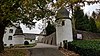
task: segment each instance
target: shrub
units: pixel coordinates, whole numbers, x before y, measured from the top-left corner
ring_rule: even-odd
[[[80,56],[100,56],[100,41],[94,40],[75,40],[75,41],[68,43],[68,46],[69,50],[75,51],[75,52],[80,54]]]
[[[24,45],[29,45],[29,43],[30,42],[26,41],[25,40]]]

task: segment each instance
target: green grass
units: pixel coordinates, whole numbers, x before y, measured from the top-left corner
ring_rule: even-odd
[[[71,44],[75,45],[79,47],[89,49],[93,49],[100,50],[100,40],[76,40],[71,43]]]
[[[75,40],[72,42],[70,42],[68,46],[69,50],[75,51],[75,52],[80,54],[80,56],[100,56],[100,40],[98,39],[94,40]]]
[[[14,48],[22,48],[33,47],[37,44],[35,43],[27,45],[21,44],[14,45]]]

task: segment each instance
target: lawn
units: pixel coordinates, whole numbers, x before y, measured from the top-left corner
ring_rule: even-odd
[[[14,48],[25,48],[32,47],[36,46],[36,43],[31,44],[27,45],[21,44],[14,45]]]

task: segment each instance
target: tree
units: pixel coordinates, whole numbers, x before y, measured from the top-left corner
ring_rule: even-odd
[[[86,14],[83,18],[83,29],[86,31],[90,31],[90,25],[89,22],[90,24],[89,18]]]
[[[55,32],[56,30],[55,26],[50,23],[50,21],[48,21],[48,24],[46,28],[46,35],[49,35]]]
[[[75,26],[77,30],[80,30],[89,31],[90,25],[89,24],[89,20],[87,15],[84,15],[82,8],[81,10],[80,7],[76,6],[74,10],[74,15],[73,16],[75,20]]]
[[[17,0],[13,1],[15,0],[0,0],[0,51],[1,53],[4,49],[3,42],[3,37],[5,29],[5,27],[8,27],[6,26],[11,25],[11,21],[15,21],[16,19],[14,18],[16,18],[18,13],[16,12],[18,12],[17,8],[19,7],[18,2]]]
[[[74,10],[74,15],[73,16],[75,20],[75,25],[77,30],[89,31],[93,32],[97,32],[97,29],[96,24],[94,19],[93,18],[96,18],[93,16],[94,17],[92,18],[91,16],[89,20],[89,17],[86,15],[84,15],[83,10],[79,9],[81,8],[76,6]],[[93,11],[93,15],[94,15],[96,15],[94,13]]]
[[[97,32],[97,27],[94,19],[92,18],[90,18],[90,31],[93,32]]]

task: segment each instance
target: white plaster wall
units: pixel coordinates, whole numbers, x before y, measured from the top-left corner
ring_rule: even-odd
[[[32,40],[32,42],[29,40],[24,40],[24,42],[27,41],[31,44],[34,43],[36,43],[35,40]],[[23,42],[23,44],[24,44],[24,43]]]
[[[15,32],[16,28],[14,27],[7,27],[5,31],[7,32],[5,33],[3,39],[5,45],[6,43],[8,47],[10,44],[14,44],[14,42],[12,42],[14,37],[13,35]],[[13,29],[13,33],[9,33],[9,29]],[[8,40],[9,35],[10,36],[12,36],[12,40]]]
[[[6,29],[6,33],[4,35],[3,40],[4,44],[7,44],[7,46],[10,46],[10,44],[14,44],[12,45],[19,44],[23,44],[24,40],[24,38],[22,37],[17,37],[13,36],[15,32],[16,28],[12,26],[13,27],[7,27]],[[9,29],[13,29],[13,33],[9,33]],[[9,35],[10,36],[12,36],[12,40],[8,40]]]
[[[63,40],[67,40],[68,42],[73,41],[72,26],[72,24],[70,19],[65,19],[65,25],[63,26],[57,26],[56,29],[56,40],[58,47],[60,44],[61,41],[63,45]]]
[[[17,44],[24,44],[24,38],[20,37],[22,38],[18,37],[17,38],[13,38],[13,41],[12,41],[14,45]]]

